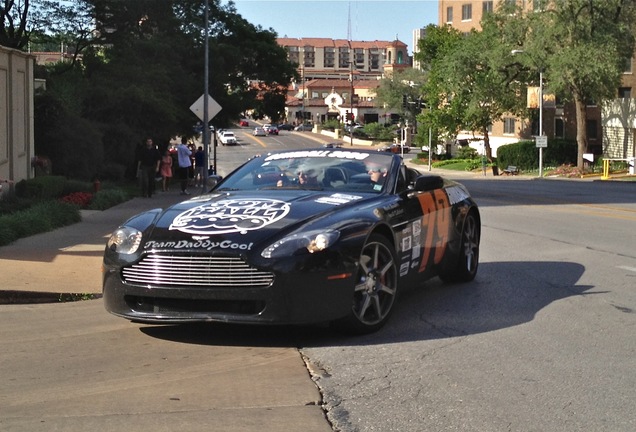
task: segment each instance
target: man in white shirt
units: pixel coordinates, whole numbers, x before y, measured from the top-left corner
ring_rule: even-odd
[[[192,153],[187,144],[187,138],[182,137],[181,142],[177,147],[178,165],[178,171],[179,177],[181,181],[181,194],[184,195],[191,195],[187,190],[188,180],[188,176],[189,170],[191,166],[191,161],[190,157]]]

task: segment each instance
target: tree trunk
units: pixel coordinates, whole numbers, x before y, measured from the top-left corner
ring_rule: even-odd
[[[584,166],[583,154],[587,152],[587,114],[585,101],[580,98],[576,93],[574,98],[576,111],[576,118],[577,132],[576,136],[577,144],[577,168],[582,171]]]
[[[485,127],[483,131],[484,137],[484,144],[485,154],[488,160],[492,162],[492,151],[489,140],[489,135],[487,127]]]

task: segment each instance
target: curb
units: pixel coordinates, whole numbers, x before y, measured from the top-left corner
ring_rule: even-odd
[[[101,298],[102,294],[72,293],[48,292],[8,290],[0,290],[0,305],[23,304],[38,304],[59,303],[79,301],[92,300]]]

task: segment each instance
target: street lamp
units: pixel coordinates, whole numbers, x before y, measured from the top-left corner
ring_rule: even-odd
[[[351,40],[348,41],[349,51],[349,56],[350,72],[349,76],[350,82],[350,93],[349,97],[350,105],[350,118],[352,119],[349,124],[350,142],[350,146],[353,146],[353,120],[354,116],[353,111],[353,94],[354,90],[353,77],[353,61],[354,59],[352,49]],[[345,118],[345,124],[349,122],[349,118]]]
[[[209,107],[208,103],[209,95],[209,1],[205,0],[204,4],[205,8],[204,25],[205,26],[204,35],[205,42],[204,49],[204,100],[203,115],[204,119],[203,138],[205,165],[205,169],[204,169],[202,190],[203,192],[207,189],[209,170],[208,171],[209,161],[210,134],[209,121]],[[213,148],[213,174],[217,173],[216,148]]]
[[[539,70],[539,89],[538,93],[539,99],[539,130],[538,136],[543,140],[543,69],[542,66]],[[543,143],[537,147],[539,147],[539,178],[543,178]],[[524,50],[515,49],[510,52],[513,55],[524,53]]]

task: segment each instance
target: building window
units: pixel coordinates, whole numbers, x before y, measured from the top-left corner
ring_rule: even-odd
[[[493,1],[483,1],[483,14],[492,13],[493,11]]]
[[[323,67],[328,68],[334,68],[335,66],[335,48],[333,47],[325,47],[324,50],[324,56]]]
[[[596,140],[598,137],[598,132],[597,121],[595,120],[587,120],[586,125],[586,127],[588,139],[592,139]]]
[[[453,7],[451,6],[452,7],[447,7],[446,12],[446,22],[448,23],[452,23],[453,19]]]
[[[618,97],[622,99],[627,99],[631,98],[631,87],[620,87],[618,91]]]
[[[504,118],[504,134],[514,134],[515,132],[516,119],[515,118],[507,117],[508,118]]]
[[[315,54],[314,47],[312,46],[305,46],[304,49],[304,61],[303,65],[306,67],[315,67]]]
[[[627,74],[631,74],[632,72],[632,58],[630,58],[626,60],[625,66],[623,72],[623,73]]]
[[[565,124],[562,118],[556,118],[554,123],[555,137],[560,138],[564,138],[565,136]]]
[[[354,61],[357,69],[363,69],[364,67],[364,49],[360,48],[356,48],[355,50],[354,48]]]
[[[465,4],[463,5],[462,6],[462,21],[472,20],[472,4]]]
[[[380,56],[379,52],[373,50],[369,52],[369,59],[370,69],[373,70],[378,70],[380,67]]]
[[[350,61],[350,52],[348,47],[340,47],[339,50],[339,68],[349,68]]]
[[[297,46],[289,46],[285,48],[287,48],[289,61],[292,63],[296,64],[300,64],[299,57],[299,47]]]

